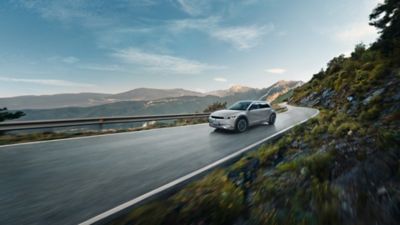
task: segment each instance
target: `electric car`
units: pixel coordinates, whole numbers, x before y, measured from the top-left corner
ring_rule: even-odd
[[[250,126],[267,122],[271,125],[275,124],[276,117],[276,112],[271,108],[270,104],[264,101],[253,101],[250,100],[246,101],[240,101],[235,103],[226,109],[222,110],[216,111],[210,114],[209,119],[209,125],[214,128],[218,129],[233,130],[239,132],[243,132]]]

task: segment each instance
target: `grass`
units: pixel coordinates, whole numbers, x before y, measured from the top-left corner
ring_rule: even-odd
[[[139,208],[123,218],[112,223],[113,225],[128,224],[148,225],[163,224],[231,224],[238,214],[242,213],[244,209],[243,205],[244,199],[243,191],[228,180],[225,171],[221,170],[217,170],[204,178],[192,183],[171,197],[162,201],[149,204]]]

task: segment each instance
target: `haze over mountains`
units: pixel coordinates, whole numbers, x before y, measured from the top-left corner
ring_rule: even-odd
[[[21,96],[5,98],[0,98],[0,106],[6,107],[12,110],[25,109],[47,109],[69,107],[86,107],[117,102],[124,101],[144,101],[155,100],[163,98],[190,96],[204,96],[204,94],[197,92],[181,89],[164,89],[142,88],[138,88],[129,91],[116,94],[94,93],[81,93],[61,94],[49,95],[27,96]]]
[[[241,86],[237,85],[225,90],[220,90],[207,93],[203,93],[181,89],[162,89],[140,88],[117,94],[86,93],[74,94],[65,94],[38,96],[24,96],[9,98],[0,98],[0,107],[7,107],[12,110],[22,110],[27,114],[19,120],[59,119],[110,116],[145,115],[164,114],[185,113],[202,112],[209,105],[215,102],[227,102],[229,105],[238,100],[251,99],[257,100],[260,99],[271,101],[279,95],[284,93],[291,89],[299,86],[304,82],[298,81],[280,81],[267,88],[260,89]]]
[[[143,88],[139,88],[117,94],[95,93],[79,93],[47,95],[29,96],[21,96],[4,98],[0,98],[0,107],[6,107],[11,110],[32,109],[47,109],[71,107],[88,107],[124,101],[149,101],[170,98],[177,98],[187,96],[203,97],[208,96],[216,96],[221,98],[238,94],[243,94],[245,98],[247,94],[251,97],[254,97],[250,93],[262,93],[264,89],[259,89],[237,85],[235,85],[228,89],[224,90],[220,90],[204,93],[182,89],[165,89]],[[272,101],[275,96],[281,92],[285,92],[291,88],[295,87],[303,83],[300,81],[278,81],[278,82],[269,87],[270,88],[274,87],[273,90],[274,96],[270,95],[268,101]]]

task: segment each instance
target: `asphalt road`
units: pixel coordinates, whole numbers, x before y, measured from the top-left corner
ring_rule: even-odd
[[[124,133],[57,141],[4,146],[0,146],[0,224],[15,225],[35,224],[40,225],[69,225],[81,223],[101,213],[209,164],[310,117],[316,113],[314,109],[290,107],[288,112],[278,114],[275,126],[263,125],[254,127],[243,133],[216,132],[206,124],[190,126],[158,129],[146,131]]]

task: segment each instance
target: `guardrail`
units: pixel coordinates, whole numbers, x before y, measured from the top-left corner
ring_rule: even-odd
[[[194,113],[192,114],[180,114],[158,115],[132,116],[110,117],[83,118],[73,119],[47,120],[24,121],[10,122],[4,122],[0,123],[0,131],[4,132],[7,131],[27,130],[34,129],[43,129],[50,128],[69,127],[78,126],[97,125],[110,124],[123,123],[140,122],[159,121],[164,120],[187,119],[204,118],[209,116],[209,113]]]

